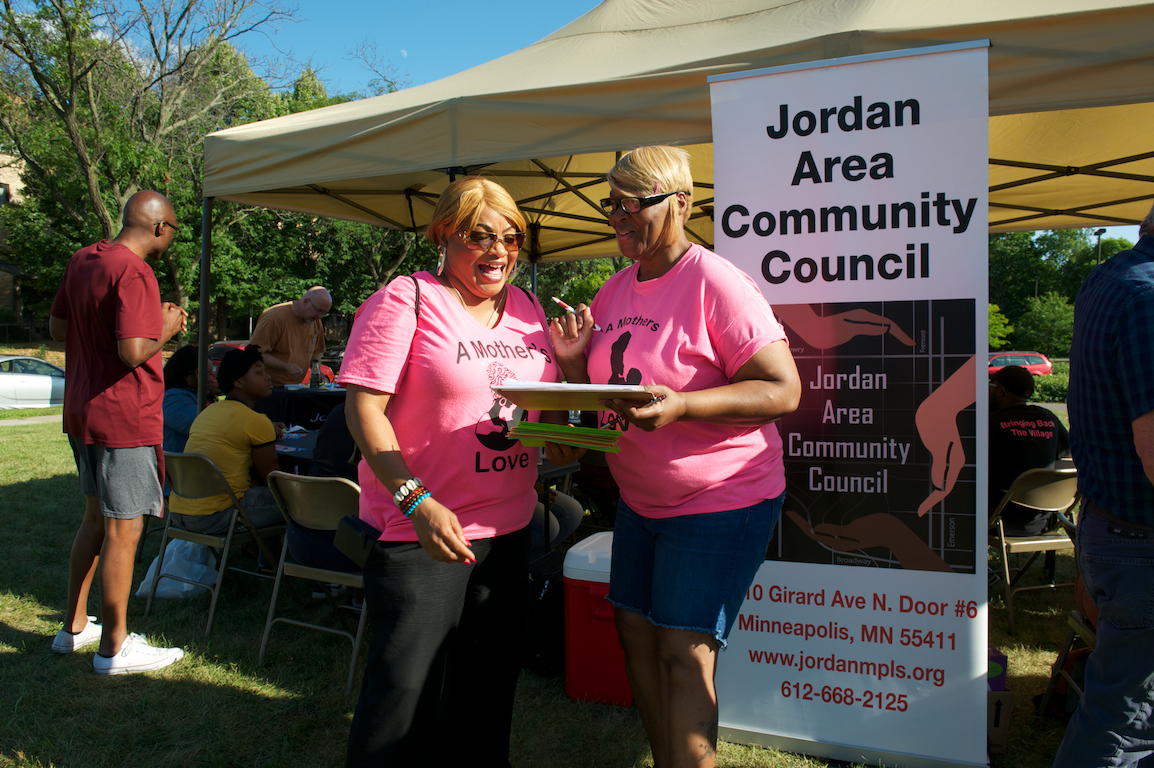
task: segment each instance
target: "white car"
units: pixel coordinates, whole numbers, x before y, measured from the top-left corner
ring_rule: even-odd
[[[20,356],[0,355],[0,409],[44,408],[64,404],[65,370],[37,358]]]

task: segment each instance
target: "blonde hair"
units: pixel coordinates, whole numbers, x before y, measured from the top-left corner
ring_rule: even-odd
[[[671,192],[682,192],[686,194],[687,200],[684,216],[686,220],[692,208],[693,184],[689,152],[679,147],[658,145],[635,148],[621,157],[607,175],[608,181],[622,191],[639,197],[643,197]],[[683,233],[684,221],[678,206],[671,203],[668,207],[668,217],[660,238],[660,245],[671,245]]]
[[[507,220],[521,232],[526,230],[526,222],[511,195],[500,185],[488,179],[479,177],[465,177],[452,182],[441,194],[425,233],[426,238],[436,246],[443,246],[448,235],[475,227],[486,207],[490,208]]]

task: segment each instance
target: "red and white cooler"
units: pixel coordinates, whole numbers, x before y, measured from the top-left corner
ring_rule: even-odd
[[[563,578],[565,593],[565,655],[566,693],[571,699],[628,706],[634,703],[625,668],[624,655],[619,643],[614,622],[614,607],[606,599],[609,589],[612,542],[612,532],[601,532],[587,538],[568,550],[564,561]]]

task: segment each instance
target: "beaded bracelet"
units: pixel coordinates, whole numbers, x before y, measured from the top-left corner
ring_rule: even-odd
[[[405,499],[415,491],[419,487],[423,485],[421,479],[414,477],[402,484],[402,485],[393,496],[395,503],[400,507]]]
[[[407,495],[403,502],[398,505],[404,513],[405,508],[408,508],[414,507],[413,500],[422,494],[427,492],[427,489],[422,485],[418,485],[412,492]]]
[[[410,517],[417,507],[425,500],[431,497],[431,493],[422,488],[422,492],[420,495],[412,497],[414,499],[402,510],[405,517]]]

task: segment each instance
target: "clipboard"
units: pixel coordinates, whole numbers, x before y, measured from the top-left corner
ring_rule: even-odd
[[[578,410],[597,411],[610,410],[598,404],[600,400],[619,399],[646,401],[652,399],[652,393],[640,385],[607,385],[523,382],[509,379],[491,390],[526,410]]]

